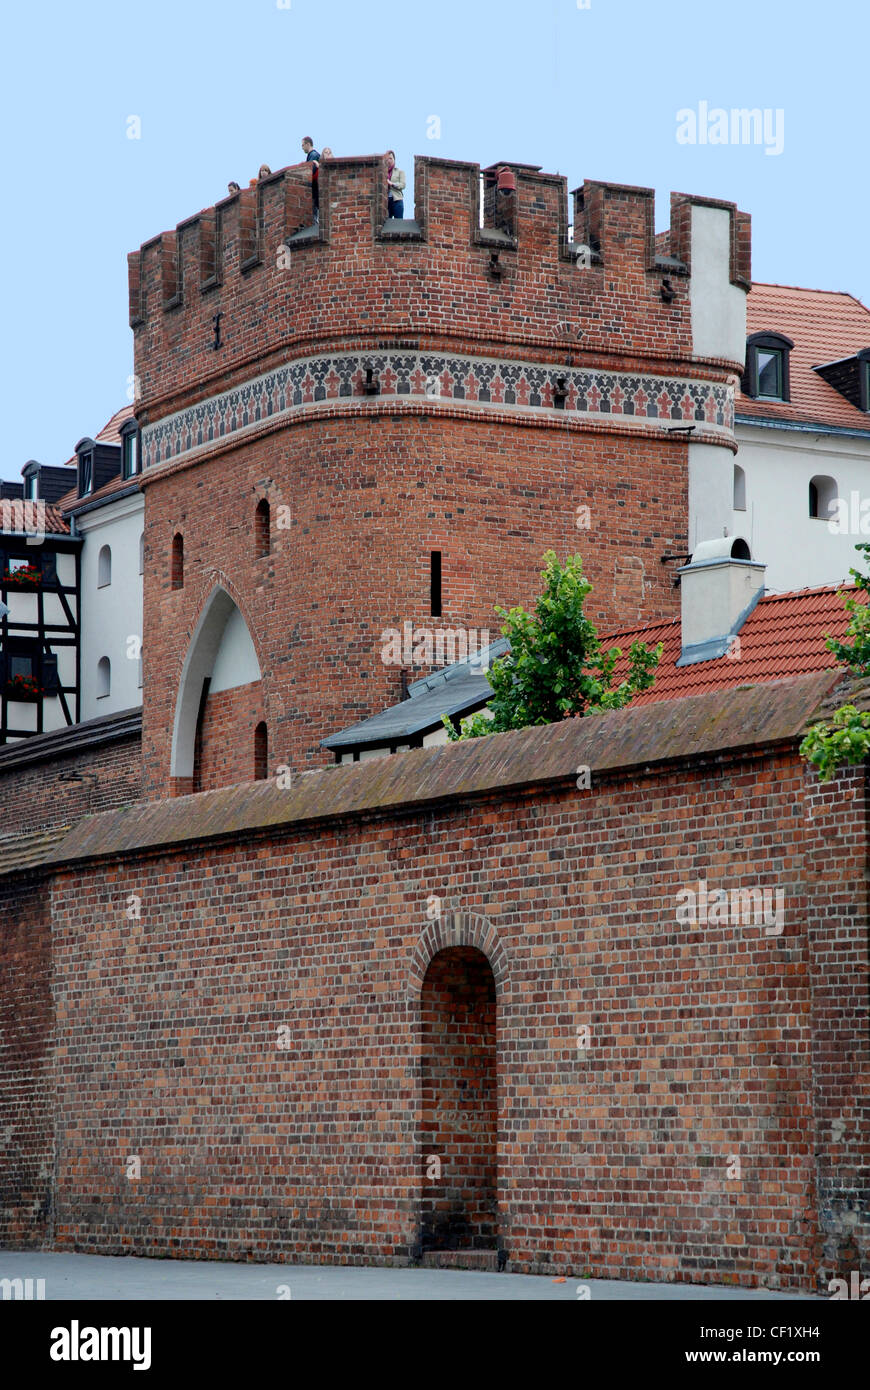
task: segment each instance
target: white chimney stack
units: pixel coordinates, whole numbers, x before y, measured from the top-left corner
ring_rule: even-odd
[[[694,552],[690,563],[679,570],[681,589],[681,634],[682,650],[677,665],[684,666],[724,655],[750,613],[764,593],[765,565],[751,560],[748,544],[742,538],[725,537],[699,543]]]

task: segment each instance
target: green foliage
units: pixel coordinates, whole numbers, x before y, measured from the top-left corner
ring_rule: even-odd
[[[593,586],[583,577],[581,556],[568,557],[562,569],[553,550],[544,555],[543,590],[532,615],[520,607],[494,610],[505,621],[500,631],[510,639],[511,651],[496,660],[487,675],[494,692],[488,706],[492,719],[481,712],[463,719],[461,734],[455,732],[447,716],[444,721],[452,741],[554,722],[567,717],[599,713],[626,705],[635,694],[652,686],[662,646],[652,650],[635,641],[630,648],[628,676],[616,687],[611,686],[614,666],[622,654],[620,647],[602,649],[595,626],[583,613],[584,600]]]
[[[846,704],[836,711],[829,725],[821,721],[810,729],[800,745],[800,752],[806,759],[818,767],[821,782],[831,780],[840,766],[863,762],[870,752],[870,713],[860,713],[854,705]]]
[[[855,595],[844,600],[845,609],[851,615],[845,635],[853,640],[849,644],[829,638],[826,645],[837,657],[840,662],[862,675],[870,673],[870,605]],[[859,592],[870,596],[870,574],[864,574],[851,567],[850,574],[854,579]],[[854,549],[870,553],[870,543],[858,543]]]
[[[836,711],[829,724],[820,722],[811,727],[800,746],[801,755],[818,768],[821,781],[831,781],[839,767],[863,762],[870,754],[870,713],[860,713],[853,704],[845,704]],[[844,606],[850,616],[846,631],[847,643],[829,637],[826,644],[840,662],[862,677],[870,673],[870,605],[855,595],[844,600]],[[849,570],[860,593],[870,596],[870,576],[853,568]],[[855,548],[859,551],[870,552],[870,543],[858,543]]]

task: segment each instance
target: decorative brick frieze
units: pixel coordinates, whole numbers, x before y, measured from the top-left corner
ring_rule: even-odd
[[[265,422],[288,423],[318,407],[329,406],[338,411],[367,399],[366,385],[369,372],[380,404],[425,401],[434,408],[459,403],[483,410],[514,411],[524,416],[545,415],[557,423],[578,421],[630,430],[651,425],[663,430],[690,425],[724,443],[733,444],[734,386],[699,379],[541,365],[524,362],[417,352],[385,351],[353,354],[326,354],[289,363],[142,428],[142,456],[145,469],[181,460],[186,455],[217,442],[236,443]]]

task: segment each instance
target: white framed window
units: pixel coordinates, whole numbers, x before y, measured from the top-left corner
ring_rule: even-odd
[[[810,518],[828,521],[832,514],[830,504],[835,501],[838,495],[836,482],[832,477],[824,475],[817,475],[809,482],[808,514]]]

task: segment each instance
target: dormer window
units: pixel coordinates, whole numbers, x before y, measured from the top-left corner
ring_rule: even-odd
[[[856,352],[851,356],[814,366],[813,370],[820,376],[842,396],[859,410],[866,413],[870,412],[870,346]]]
[[[38,477],[35,473],[26,478],[25,483],[25,500],[37,500],[38,488]]]
[[[78,459],[78,497],[84,497],[90,494],[94,489],[94,461],[96,446],[92,439],[86,438],[79,441],[76,447],[76,452]]]
[[[758,348],[756,357],[757,369],[758,397],[780,400],[784,399],[783,386],[783,351],[779,349],[766,349]]]
[[[135,420],[127,420],[121,430],[122,458],[122,477],[126,480],[135,476],[140,472],[138,427]]]
[[[794,345],[792,341],[783,335],[772,333],[758,333],[747,338],[746,367],[741,386],[744,394],[756,399],[786,402],[790,401],[789,364],[789,354]]]

